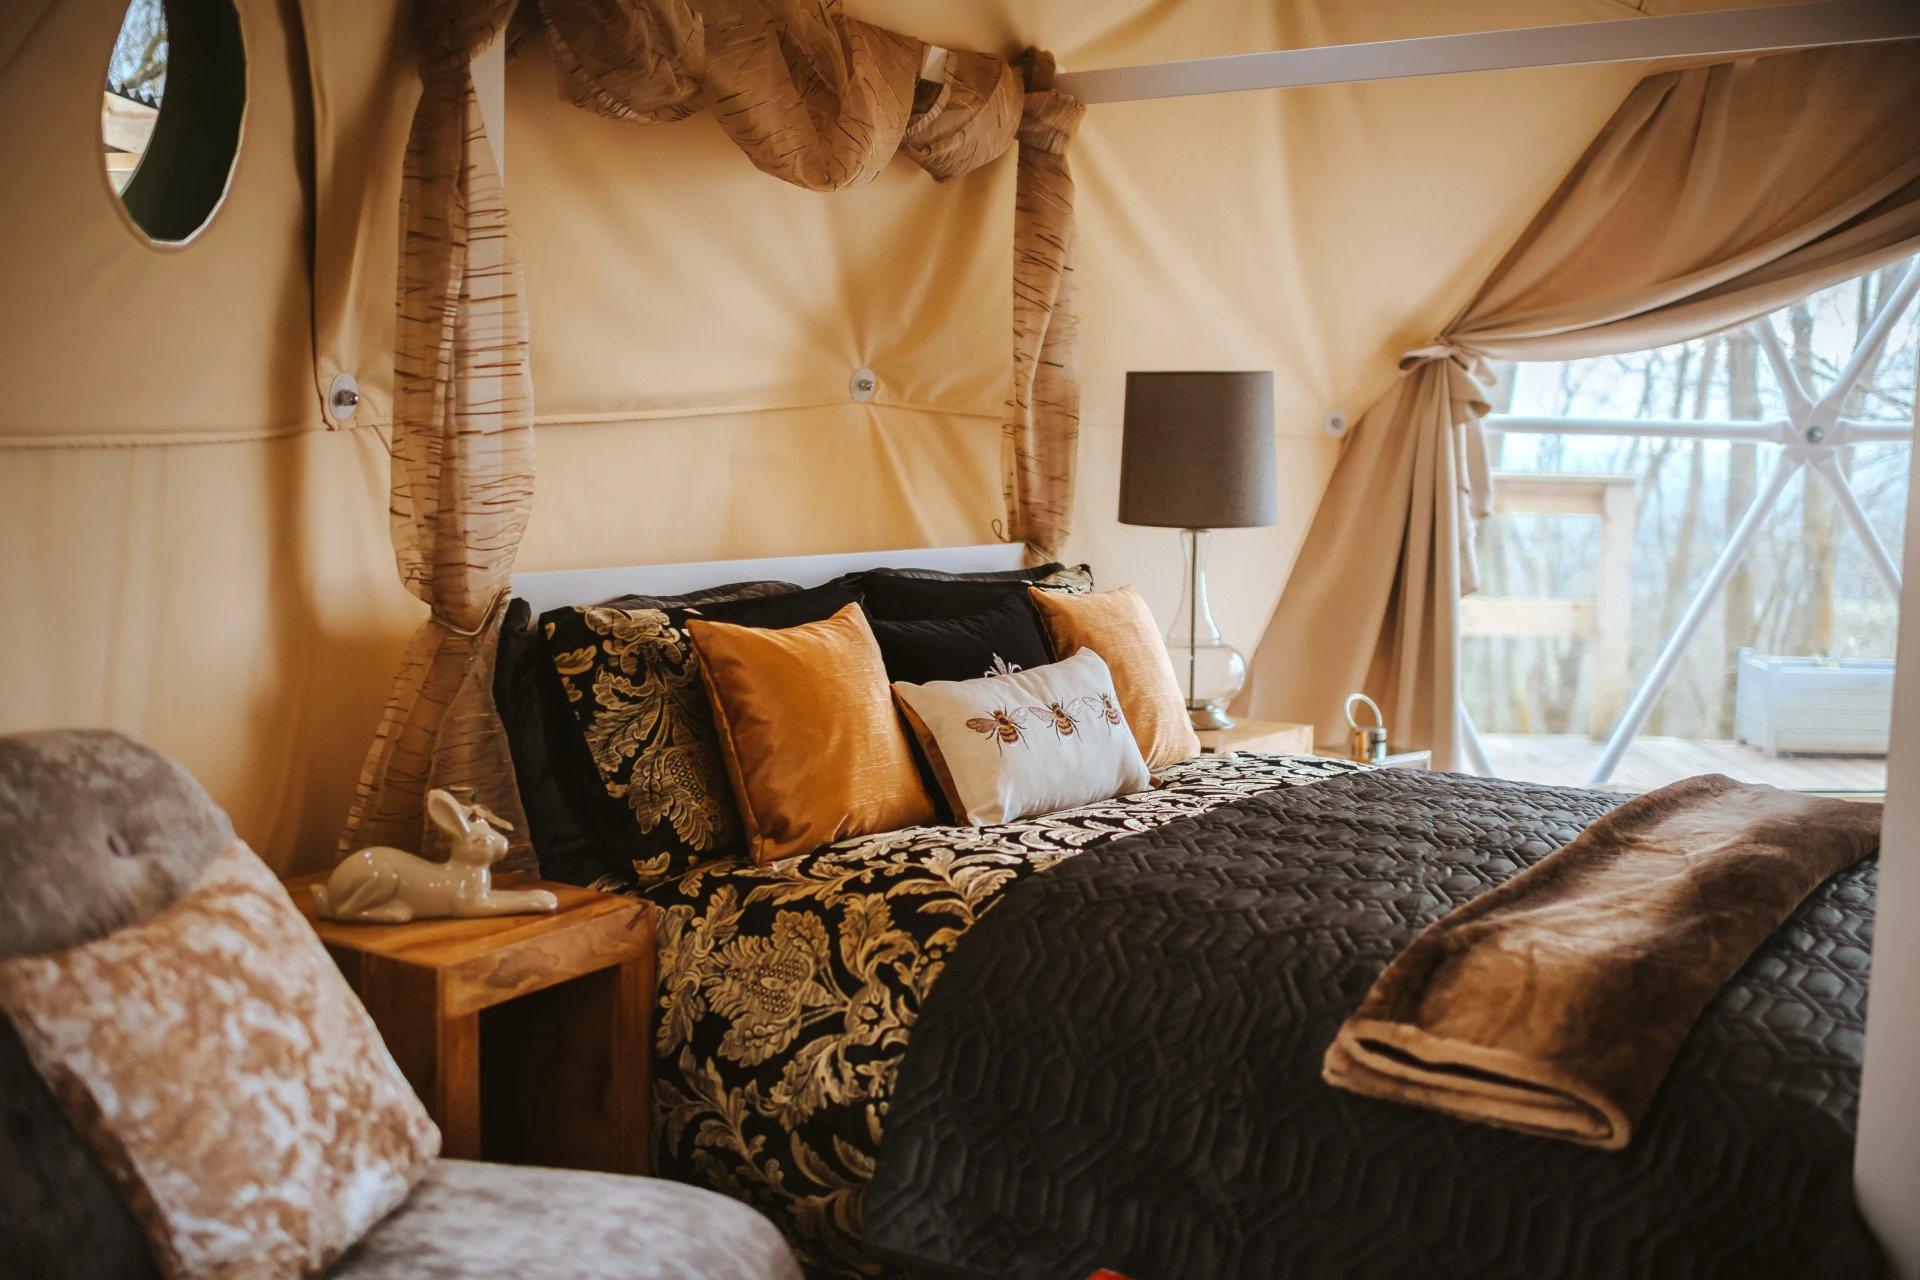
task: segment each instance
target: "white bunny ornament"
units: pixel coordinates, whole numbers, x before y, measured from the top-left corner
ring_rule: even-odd
[[[392,847],[369,847],[351,854],[334,869],[324,886],[312,886],[313,901],[320,914],[342,922],[398,924],[425,918],[473,918],[556,911],[558,898],[547,890],[495,890],[491,883],[491,868],[509,849],[501,829],[513,829],[479,804],[464,803],[447,790],[434,789],[427,796],[427,811],[432,821],[453,842],[450,860],[441,864]]]

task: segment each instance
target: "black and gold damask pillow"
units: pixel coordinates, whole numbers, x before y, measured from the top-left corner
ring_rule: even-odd
[[[741,854],[743,835],[698,666],[684,631],[662,609],[604,606],[567,607],[548,611],[539,620],[544,647],[575,734],[555,754],[574,757],[563,768],[571,801],[604,858],[598,878],[610,885],[644,889],[681,876],[698,863]]]

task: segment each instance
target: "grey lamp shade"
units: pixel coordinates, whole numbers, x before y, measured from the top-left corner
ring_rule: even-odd
[[[1118,520],[1129,524],[1202,529],[1270,526],[1277,520],[1273,377],[1270,371],[1132,372],[1127,374]]]

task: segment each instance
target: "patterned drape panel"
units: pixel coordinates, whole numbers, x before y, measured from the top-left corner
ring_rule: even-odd
[[[1052,55],[1034,52],[1022,60],[1028,87],[1020,120],[1015,231],[1014,380],[1005,440],[1009,537],[1025,542],[1034,563],[1056,558],[1070,526],[1079,420],[1079,336],[1072,261],[1074,187],[1066,153],[1085,106],[1055,88]]]
[[[423,83],[404,161],[390,516],[397,560],[404,583],[433,613],[411,640],[358,783],[341,848],[381,842],[432,848],[439,840],[422,817],[425,793],[434,786],[463,787],[513,825],[516,851],[525,851],[525,826],[503,730],[490,694],[493,660],[511,566],[531,508],[533,489],[532,401],[520,262],[510,240],[500,179],[475,96],[470,60],[494,38],[512,10],[512,0],[442,0],[416,9]]]

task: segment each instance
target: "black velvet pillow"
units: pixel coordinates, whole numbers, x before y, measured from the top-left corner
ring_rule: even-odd
[[[861,603],[862,595],[858,586],[843,579],[820,586],[773,595],[675,607],[668,609],[676,625],[683,625],[687,617],[696,616],[705,620],[759,628],[781,629],[830,618],[849,603]]]
[[[546,617],[535,622],[525,601],[510,602],[497,656],[493,694],[506,730],[530,835],[543,877],[568,883],[630,889],[661,883],[711,854],[681,835],[682,828],[697,831],[701,823],[688,815],[644,828],[617,777],[613,794],[602,777],[582,727],[579,702],[593,699],[598,677],[591,665],[567,680],[550,658]],[[722,601],[798,593],[795,583],[763,581],[735,584],[672,597],[623,596],[603,607],[628,613],[667,612]],[[582,618],[557,618],[552,637],[560,651],[575,654],[602,645]],[[617,679],[620,654],[601,651],[597,664],[611,669],[606,681]],[[690,652],[676,626],[679,652],[668,654],[668,665]],[[685,763],[670,754],[650,764],[669,769]],[[638,734],[625,771],[629,775],[641,752]],[[695,681],[700,715],[706,715],[704,691]],[[606,683],[604,697],[618,701],[617,684]],[[731,816],[731,795],[722,772],[721,787]]]
[[[948,574],[933,570],[877,569],[838,580],[858,588],[870,618],[905,621],[964,617],[991,608],[1010,596],[1023,594],[1027,587],[1086,594],[1093,589],[1092,573],[1087,565],[1069,566],[1054,563],[1030,568],[965,574]]]
[[[968,680],[1046,665],[1052,660],[1034,611],[1021,587],[982,610],[963,617],[914,620],[870,620],[890,680],[920,683],[938,680]]]

